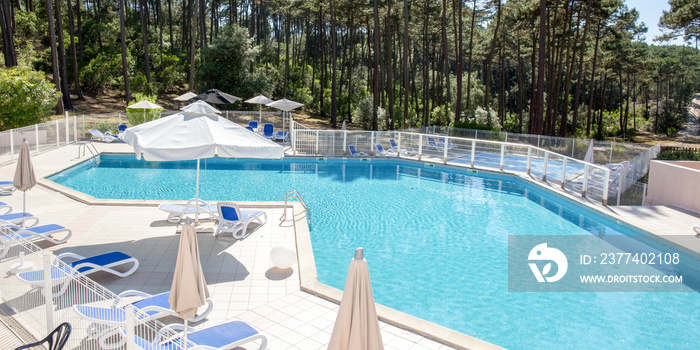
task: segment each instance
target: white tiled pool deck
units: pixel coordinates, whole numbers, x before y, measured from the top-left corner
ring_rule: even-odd
[[[281,243],[293,248],[297,246],[298,233],[292,220],[280,221],[283,211],[281,207],[263,203],[243,203],[249,207],[258,208],[267,211],[268,223],[243,240],[235,240],[229,235],[214,237],[210,234],[198,234],[202,265],[215,308],[207,319],[194,326],[205,327],[233,319],[238,319],[248,322],[268,337],[268,349],[326,349],[329,341],[338,308],[337,304],[303,291],[300,279],[310,277],[299,275],[299,264],[285,271],[274,268],[269,258],[270,249]],[[167,222],[165,213],[156,208],[157,202],[147,201],[118,206],[115,201],[102,201],[100,205],[87,204],[39,184],[27,193],[28,211],[40,217],[43,223],[56,223],[73,229],[73,237],[64,245],[38,244],[43,248],[58,253],[69,251],[84,255],[92,255],[112,251],[122,251],[138,259],[141,265],[136,273],[129,277],[116,279],[109,275],[93,274],[92,278],[115,293],[131,289],[152,293],[166,292],[170,289],[179,237],[175,232],[177,227]],[[692,226],[700,222],[697,216],[665,207],[612,207],[606,209],[610,215],[651,231],[657,235],[692,235]],[[453,348],[412,332],[380,321],[385,349],[449,349]],[[77,145],[71,145],[32,157],[37,177],[41,178],[76,163]],[[131,152],[129,145],[94,143],[101,152]],[[23,197],[19,192],[0,199],[11,205],[17,211],[21,211]],[[0,167],[0,179],[13,179],[14,165]],[[432,334],[437,338],[449,339],[452,335],[442,329],[436,334],[424,329],[423,333]],[[480,348],[488,344],[456,343],[455,348]],[[319,295],[339,295],[338,291],[323,285]],[[404,317],[380,305],[380,314]],[[353,252],[338,252],[347,255],[350,262]],[[408,329],[420,329],[410,321]],[[247,345],[240,349],[254,349],[257,345]],[[306,220],[303,216],[296,215],[297,220]],[[178,321],[166,319],[166,323]]]
[[[236,240],[229,235],[198,234],[201,259],[214,307],[210,315],[195,327],[205,327],[233,319],[245,320],[268,337],[268,349],[326,349],[338,309],[337,304],[300,290],[299,268],[297,264],[287,270],[280,270],[274,267],[269,257],[270,248],[280,243],[295,248],[295,229],[292,220],[280,221],[284,209],[277,207],[263,207],[268,217],[267,223],[244,240]],[[67,243],[59,245],[37,243],[41,247],[59,254],[68,251],[87,256],[113,251],[122,251],[138,259],[141,267],[132,275],[124,279],[105,274],[94,274],[90,277],[116,294],[126,290],[134,289],[150,293],[166,292],[170,289],[179,239],[176,233],[177,226],[166,221],[166,213],[149,203],[142,205],[88,205],[48,188],[38,185],[27,193],[27,211],[39,217],[42,223],[56,223],[72,229],[73,235]],[[453,349],[411,332],[380,322],[385,349]],[[76,163],[77,146],[71,145],[32,157],[37,178],[41,178]],[[132,149],[124,144],[95,144],[101,152],[128,152]],[[22,193],[18,193],[0,198],[21,213]],[[0,179],[11,179],[14,174],[14,164],[0,168]],[[240,349],[257,349],[257,345],[251,344]],[[349,263],[354,252],[347,252]],[[166,324],[177,321],[165,318]],[[75,334],[82,338],[86,334]]]

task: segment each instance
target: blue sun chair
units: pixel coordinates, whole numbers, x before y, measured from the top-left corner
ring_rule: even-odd
[[[252,130],[252,131],[257,132],[258,130],[258,122],[256,121],[250,121],[248,125]]]
[[[440,151],[444,150],[444,147],[437,143],[433,137],[428,137],[427,139],[428,145],[425,147],[429,149],[432,148],[433,148],[438,151]]]
[[[445,141],[446,139],[444,134],[440,134],[440,136],[437,141],[438,145],[439,145],[443,147],[447,146],[449,148],[447,149],[457,148],[457,147],[452,141],[448,140],[447,143]]]
[[[182,333],[178,333],[175,337],[169,336],[178,331],[182,331],[185,329],[184,325],[178,324],[171,324],[161,329],[152,342],[135,335],[135,344],[142,349],[155,350],[178,349],[185,348],[215,350],[223,350],[234,349],[244,344],[254,341],[259,340],[260,344],[258,350],[264,350],[267,346],[267,338],[254,328],[245,322],[239,320],[235,320],[199,330],[193,327],[187,327],[188,333],[186,346]],[[122,336],[126,337],[125,331],[121,329]]]
[[[16,189],[13,184],[13,181],[0,181],[0,195],[11,195]]]
[[[118,140],[120,139],[116,136],[115,136],[108,132],[103,133],[96,129],[91,129],[88,131],[92,134],[91,140],[100,141],[110,143]]]
[[[366,156],[368,155],[364,152],[357,152],[354,145],[348,145],[348,150],[349,148],[350,155],[355,156]]]
[[[13,209],[12,208],[10,205],[4,202],[0,202],[0,211],[3,211],[2,214],[7,214],[11,213]]]
[[[245,126],[245,130],[246,129],[252,132],[256,132],[255,131],[251,126]]]
[[[266,123],[263,127],[263,132],[262,136],[264,137],[272,140],[275,136],[274,127],[274,125],[270,123]]]
[[[218,225],[213,236],[217,236],[223,232],[230,232],[233,237],[240,240],[250,235],[248,228],[250,224],[257,224],[259,227],[265,224],[267,220],[267,216],[265,212],[260,210],[241,210],[237,204],[233,202],[218,202],[217,207],[218,217],[217,215]]]
[[[274,136],[273,140],[280,140],[284,142],[286,142],[288,137],[288,132],[284,131],[279,131],[275,133]]]
[[[117,128],[119,133],[122,133],[126,131],[127,127],[127,125],[123,124],[119,124]]]
[[[407,156],[413,156],[417,154],[418,153],[416,150],[407,148],[402,146],[400,147],[396,144],[395,140],[391,139],[390,140],[390,145],[392,150],[396,152],[402,153]]]
[[[379,155],[384,156],[388,156],[395,157],[399,154],[397,152],[391,149],[385,149],[379,144],[375,144],[375,148],[376,148]]]
[[[101,271],[109,273],[119,277],[126,277],[132,274],[138,269],[139,265],[138,260],[122,252],[111,252],[90,257],[86,257],[68,252],[59,255],[55,258],[63,263],[58,264],[54,263],[54,266],[60,266],[51,268],[51,277],[53,286],[60,286],[59,290],[53,294],[54,297],[62,295],[66,290],[73,278],[69,278],[77,274],[87,275]],[[22,272],[17,274],[18,279],[35,287],[44,287],[44,269]],[[129,265],[130,263],[131,268],[124,272],[117,271],[115,268]],[[76,259],[68,264],[65,259]]]
[[[10,247],[16,244],[20,239],[35,240],[44,240],[56,244],[64,243],[72,236],[72,231],[69,229],[60,225],[55,224],[51,224],[26,228],[6,223],[0,227],[0,254],[0,258],[4,257],[8,252]],[[61,239],[56,239],[52,237],[52,235],[63,232],[67,233],[65,237]]]
[[[102,344],[116,345],[117,347],[124,344],[123,336],[114,344],[113,336],[118,335],[120,331],[120,327],[124,327],[126,323],[126,314],[124,305],[119,306],[123,298],[132,297],[139,297],[140,299],[129,304],[133,306],[135,313],[135,320],[137,325],[168,316],[173,316],[177,317],[177,315],[170,307],[169,299],[170,292],[153,295],[139,291],[133,290],[129,290],[119,294],[110,307],[90,305],[74,305],[73,310],[83,319],[91,323],[88,327],[88,335],[92,338],[96,339]],[[194,317],[188,319],[189,322],[194,323],[201,321],[213,310],[213,303],[210,298],[206,298],[206,309]]]
[[[198,212],[198,215],[208,215],[212,217],[216,216],[217,206],[211,205],[200,199],[192,198],[184,205],[164,203],[159,205],[158,209],[168,212],[167,221],[171,223],[178,223],[187,215],[194,215]]]
[[[11,223],[17,225],[22,225],[24,222],[24,227],[33,227],[37,225],[39,221],[37,217],[30,213],[25,213],[19,212],[17,213],[11,213],[0,215],[0,223],[4,222],[7,223]]]

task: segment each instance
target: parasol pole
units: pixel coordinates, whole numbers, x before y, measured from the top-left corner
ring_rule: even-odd
[[[259,118],[258,131],[258,133],[262,125],[261,122],[261,110],[262,104],[259,104]]]
[[[197,161],[197,165],[196,184],[196,202],[195,219],[195,223],[198,223],[199,202],[199,190],[200,170],[200,160],[198,157]]]

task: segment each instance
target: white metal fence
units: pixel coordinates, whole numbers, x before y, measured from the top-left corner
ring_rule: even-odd
[[[69,322],[73,328],[66,349],[128,349],[149,348],[143,342],[155,342],[159,338],[169,338],[177,335],[157,320],[149,319],[149,315],[128,304],[134,300],[119,299],[117,295],[80,273],[53,255],[26,240],[13,235],[14,231],[2,226],[0,230],[0,244],[7,248],[5,256],[0,257],[0,272],[4,277],[0,287],[0,299],[11,312],[11,316],[36,339],[42,339],[62,322]],[[18,264],[22,264],[38,274],[39,280],[32,285],[16,277]],[[73,308],[77,305],[105,308],[93,313],[94,319],[103,319],[105,322],[89,321],[79,316]],[[168,349],[181,349],[180,343],[170,344]],[[122,317],[115,316],[116,312],[121,312]]]
[[[471,139],[456,137],[430,135],[412,132],[394,131],[313,130],[304,127],[298,123],[292,121],[291,136],[292,148],[295,154],[319,156],[351,156],[350,145],[355,151],[357,156],[373,156],[396,157],[437,162],[457,166],[489,168],[529,174],[568,189],[581,195],[607,204],[609,196],[618,191],[615,173],[610,168],[589,163],[530,145],[500,141]],[[392,152],[392,140],[395,144],[397,152]],[[376,145],[380,145],[385,151],[381,152]]]

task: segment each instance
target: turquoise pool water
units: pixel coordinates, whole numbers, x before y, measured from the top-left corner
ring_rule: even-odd
[[[518,349],[579,349],[583,348],[636,349],[696,348],[700,324],[700,296],[689,287],[689,293],[509,293],[507,279],[507,235],[538,234],[577,235],[635,233],[518,179],[443,167],[429,167],[419,163],[384,160],[371,162],[288,158],[273,161],[212,159],[202,163],[201,198],[212,201],[231,200],[282,201],[287,191],[298,190],[311,208],[313,219],[311,234],[318,275],[321,282],[342,289],[354,248],[362,246],[369,264],[375,300],[381,304],[507,348]],[[195,162],[149,163],[123,155],[104,155],[50,177],[52,181],[99,198],[185,200],[194,196]]]

